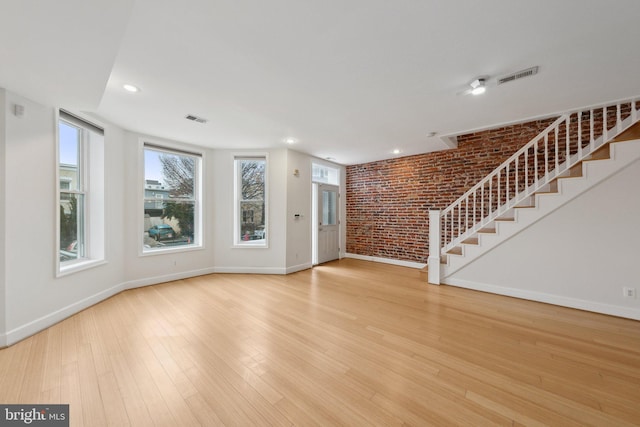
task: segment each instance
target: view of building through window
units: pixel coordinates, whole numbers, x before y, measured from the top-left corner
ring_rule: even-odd
[[[322,183],[334,185],[339,185],[339,170],[336,168],[334,168],[324,165],[313,163],[312,168],[312,181],[318,183]]]
[[[65,262],[85,257],[84,233],[85,203],[84,183],[82,177],[84,163],[82,159],[82,129],[61,119],[59,125],[59,188],[60,210],[59,239],[60,243],[59,258],[61,262]]]
[[[59,271],[61,273],[84,268],[93,263],[102,261],[105,255],[104,244],[105,213],[104,208],[104,130],[97,126],[63,110],[59,110],[57,171],[58,181],[58,227],[57,231]]]
[[[199,155],[184,153],[158,147],[145,145],[144,152],[144,224],[143,245],[145,251],[171,247],[199,244],[197,225],[197,191]]]
[[[241,245],[246,244],[261,245],[265,245],[267,232],[266,228],[267,220],[267,216],[265,200],[265,186],[266,158],[262,157],[255,158],[236,158],[236,166],[237,178],[236,193],[238,212],[236,219],[236,239],[235,243]]]

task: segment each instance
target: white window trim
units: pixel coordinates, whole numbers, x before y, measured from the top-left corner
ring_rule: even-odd
[[[92,216],[88,213],[92,191],[97,191],[91,187],[90,177],[91,173],[89,165],[91,161],[91,143],[83,138],[81,152],[82,160],[84,166],[82,171],[83,175],[85,199],[84,203],[85,231],[85,257],[72,261],[61,263],[59,258],[60,244],[60,205],[61,201],[60,180],[60,137],[59,124],[62,119],[60,113],[61,108],[57,107],[54,111],[55,141],[55,195],[55,240],[54,244],[55,262],[55,277],[62,277],[102,265],[107,264],[106,237],[108,233],[108,226],[106,220],[107,214],[106,210],[107,181],[102,176],[102,211],[93,212],[100,218],[96,218],[96,225],[100,225],[100,230],[92,232],[91,224]],[[93,172],[105,174],[105,142],[107,135],[104,124],[75,111],[64,110],[88,123],[103,130],[101,152],[96,154],[97,160],[102,162],[102,169]],[[97,247],[96,251],[91,251],[92,243],[95,243],[93,247]]]
[[[233,227],[232,244],[231,248],[236,249],[269,249],[271,232],[269,228],[270,220],[269,197],[269,173],[270,169],[269,156],[269,152],[237,152],[232,154],[233,168]],[[238,237],[240,230],[240,200],[238,196],[238,187],[240,179],[240,171],[237,165],[237,160],[244,159],[253,159],[265,159],[265,192],[264,196],[265,210],[265,227],[266,237],[263,242],[259,241],[241,241]]]
[[[206,163],[206,154],[203,148],[191,145],[165,141],[147,137],[140,137],[138,140],[138,151],[139,155],[138,170],[138,183],[142,183],[142,185],[137,185],[138,191],[138,202],[135,215],[140,218],[140,212],[144,212],[145,194],[145,160],[144,155],[145,145],[152,145],[154,150],[161,151],[164,149],[169,153],[174,154],[181,151],[186,154],[189,153],[199,157],[196,163],[195,195],[194,218],[195,229],[198,236],[197,241],[189,245],[169,247],[149,250],[144,247],[143,239],[140,237],[144,235],[144,214],[138,221],[138,231],[137,235],[138,247],[138,257],[144,257],[205,250],[205,228],[203,219],[205,202],[203,188],[203,182],[205,182],[206,169],[204,166]]]

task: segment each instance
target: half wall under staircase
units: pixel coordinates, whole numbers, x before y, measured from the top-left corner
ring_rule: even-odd
[[[458,271],[598,184],[640,158],[640,100],[633,99],[564,114],[451,205],[442,211],[430,211],[428,274],[428,281],[433,284],[447,283],[449,278]]]

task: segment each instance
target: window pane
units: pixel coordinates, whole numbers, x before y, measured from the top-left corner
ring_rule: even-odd
[[[79,172],[80,134],[80,129],[60,120],[59,127],[59,151],[60,163],[59,167],[60,183],[60,189],[66,189],[76,191],[80,190]]]
[[[240,217],[241,221],[240,232],[240,241],[264,240],[266,236],[265,227],[265,205],[264,201],[240,201]]]
[[[181,246],[194,244],[195,206],[194,202],[174,201],[168,201],[164,203],[163,215],[159,216],[153,216],[145,214],[144,221],[144,225],[145,232],[143,238],[145,248],[161,248],[175,246]]]
[[[235,244],[241,244],[253,242],[262,245],[266,245],[266,226],[267,218],[265,198],[266,194],[266,158],[236,158],[237,181],[236,200],[238,210],[235,222]]]
[[[265,188],[265,160],[241,160],[241,171],[242,189],[241,200],[264,200]]]
[[[165,194],[169,195],[173,198],[193,199],[195,194],[195,159],[193,156],[174,154],[146,148],[145,151],[145,190],[148,185],[150,189],[162,190],[166,190]],[[153,198],[154,196],[145,194],[145,198]]]
[[[60,261],[67,261],[84,257],[84,243],[83,239],[84,233],[84,198],[82,195],[61,193],[60,212]]]
[[[336,225],[337,192],[332,191],[323,191],[323,210],[322,208],[323,213],[322,224],[325,225]]]
[[[327,183],[333,185],[339,185],[339,169],[334,168],[327,166],[316,164],[314,163],[312,166],[312,182]]]
[[[196,157],[184,154],[144,148],[145,164],[144,201],[144,228],[143,243],[145,250],[179,246],[192,245],[196,243],[195,228],[196,217],[195,213],[196,175]]]

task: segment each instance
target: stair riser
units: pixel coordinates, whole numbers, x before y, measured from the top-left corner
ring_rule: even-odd
[[[478,234],[478,245],[463,245],[463,256],[449,256],[448,264],[442,266],[441,278],[446,278],[489,251],[553,212],[627,166],[640,160],[640,141],[611,144],[610,152],[611,159],[586,162],[581,163],[582,178],[563,178],[557,180],[557,193],[535,195],[535,207],[528,209],[515,209],[515,222],[499,221],[494,222],[496,229],[496,234]]]

